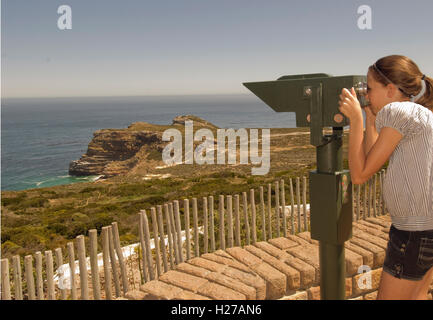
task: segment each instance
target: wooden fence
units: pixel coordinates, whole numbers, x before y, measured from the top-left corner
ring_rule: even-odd
[[[181,208],[178,199],[146,210],[141,210],[138,214],[139,236],[140,242],[136,244],[132,254],[127,255],[121,247],[117,222],[102,228],[99,235],[96,229],[89,230],[87,239],[82,235],[77,236],[74,242],[67,243],[67,248],[57,248],[54,253],[50,250],[25,256],[23,261],[18,255],[12,257],[12,263],[7,259],[1,259],[1,299],[7,300],[80,299],[113,299],[124,295],[129,289],[138,289],[139,285],[155,279],[178,264],[205,253],[234,246],[240,246],[309,230],[309,207],[307,203],[307,177],[289,178],[287,187],[285,180],[281,179],[258,189],[251,189],[240,194],[203,197],[200,202],[197,198],[185,199]],[[352,186],[353,202],[353,221],[383,214],[385,210],[381,192],[384,169],[364,184]],[[67,251],[68,262],[64,265],[63,250]],[[54,265],[57,269],[55,278]],[[218,209],[215,204],[218,200]]]

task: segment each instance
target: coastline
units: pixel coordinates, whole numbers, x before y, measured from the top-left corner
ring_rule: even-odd
[[[26,188],[14,189],[2,189],[1,192],[12,192],[29,191],[34,189],[38,189],[59,186],[64,185],[68,185],[87,182],[105,181],[104,175],[100,175],[78,176],[73,176],[66,174],[68,175],[57,175],[53,177],[47,177],[40,181],[36,182],[22,182],[31,186]]]

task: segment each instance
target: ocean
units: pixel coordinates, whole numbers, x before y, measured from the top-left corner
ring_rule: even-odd
[[[22,190],[95,180],[97,176],[77,177],[68,175],[69,162],[80,158],[87,151],[87,147],[93,136],[95,130],[110,128],[127,128],[131,123],[141,121],[157,124],[171,124],[173,119],[179,115],[193,114],[223,128],[296,128],[295,113],[276,113],[255,96],[238,94],[234,95],[158,96],[126,97],[45,98],[2,98],[1,103],[1,190]]]

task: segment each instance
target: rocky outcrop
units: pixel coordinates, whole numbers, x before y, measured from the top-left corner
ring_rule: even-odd
[[[172,125],[180,125],[184,126],[186,120],[190,120],[194,121],[194,126],[197,127],[205,127],[211,129],[218,129],[218,127],[207,121],[196,116],[190,115],[182,115],[174,118],[172,122]]]
[[[136,161],[131,161],[140,149],[144,147],[153,145],[158,143],[162,139],[156,133],[124,130],[110,130],[103,129],[95,132],[92,141],[89,143],[87,152],[80,159],[71,162],[69,168],[69,174],[78,176],[91,175],[101,175],[112,176],[127,171],[133,166]],[[114,162],[118,162],[113,171],[113,165],[109,166]]]
[[[163,131],[170,127],[164,125],[155,125],[144,122],[137,122],[132,124],[127,129],[104,129],[94,132],[92,141],[89,143],[87,151],[79,160],[71,161],[69,167],[69,175],[77,176],[96,175],[101,175],[108,177],[126,173],[139,164],[143,165],[143,161],[148,161],[155,165],[162,161],[161,153],[167,142],[162,141],[162,137]],[[203,127],[214,129],[218,127],[198,117],[190,115],[182,115],[173,119],[172,126],[182,131],[186,120],[194,120],[194,126]]]

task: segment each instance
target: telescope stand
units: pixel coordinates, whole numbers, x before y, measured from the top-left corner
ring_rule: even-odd
[[[334,127],[332,135],[323,136],[323,144],[317,147],[317,171],[310,172],[311,230],[311,238],[319,241],[320,279],[321,300],[345,300],[345,265],[344,242],[351,237],[352,227],[352,208],[350,180],[349,171],[343,171],[342,141],[343,127]]]

